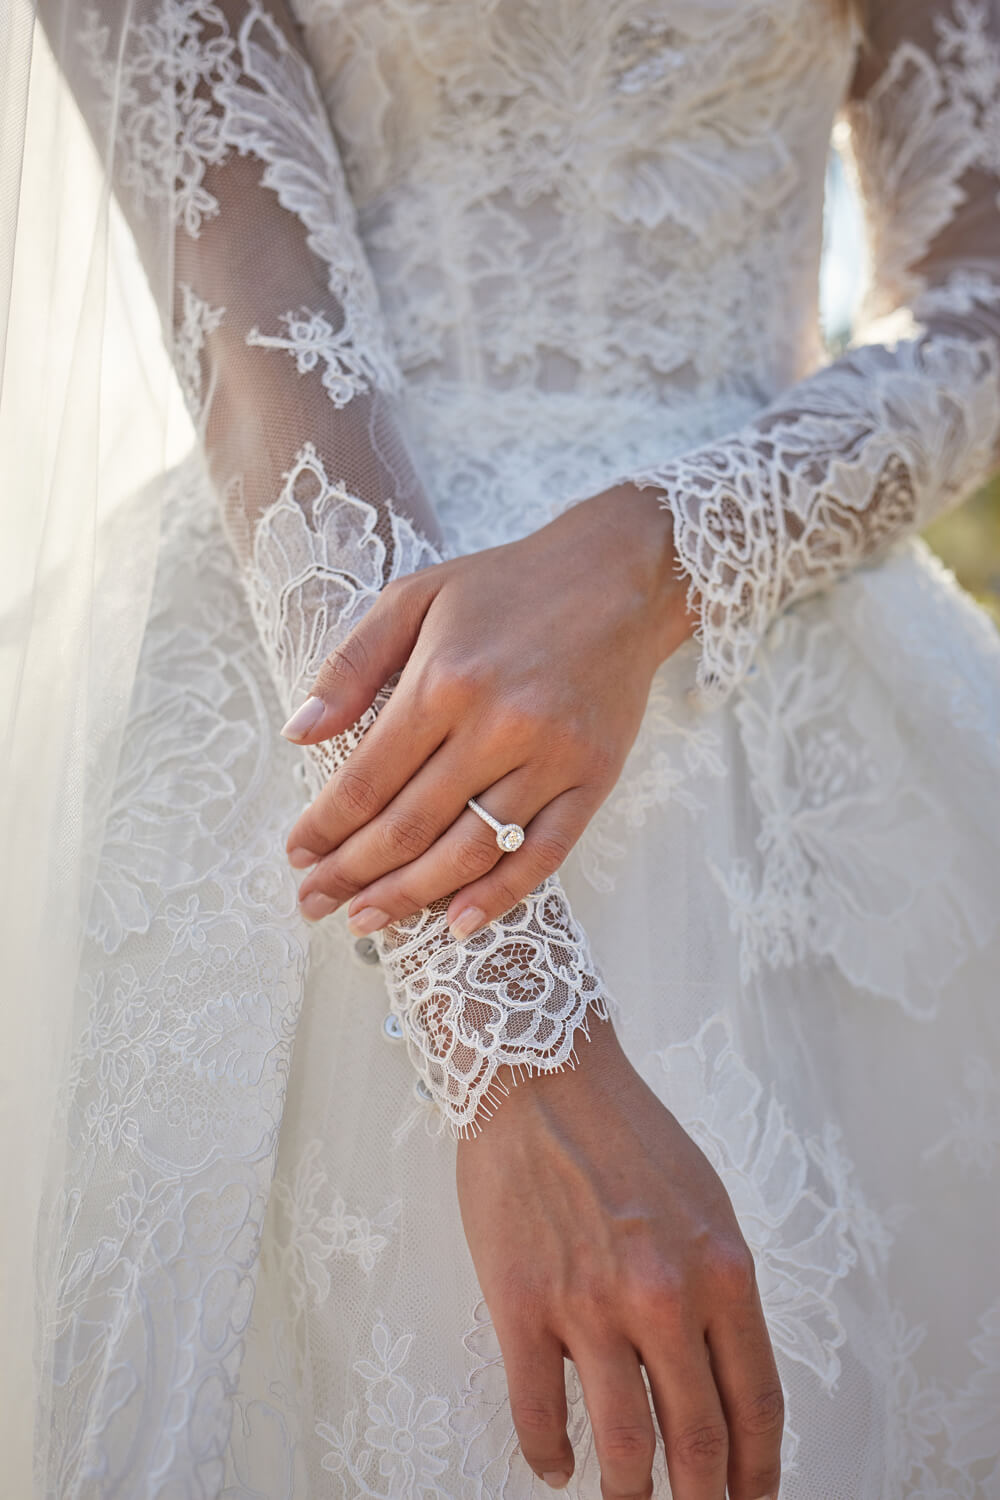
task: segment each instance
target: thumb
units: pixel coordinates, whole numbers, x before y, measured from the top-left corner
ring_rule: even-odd
[[[426,584],[417,585],[418,574],[388,584],[367,614],[325,660],[317,677],[311,694],[279,731],[285,738],[302,745],[318,743],[350,727],[366,712],[385,683],[407,663],[434,591]]]

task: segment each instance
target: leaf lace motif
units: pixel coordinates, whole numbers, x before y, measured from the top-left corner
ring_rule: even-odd
[[[958,501],[989,474],[1000,458],[1000,225],[981,256],[966,248],[959,267],[937,240],[950,234],[965,246],[959,216],[969,197],[969,173],[1000,177],[1000,45],[980,0],[955,0],[950,13],[933,16],[936,50],[929,52],[907,37],[896,46],[875,85],[846,109],[854,164],[868,219],[875,274],[864,317],[893,313],[894,320],[867,323],[863,340],[835,362],[782,393],[739,431],[668,462],[629,476],[639,487],[656,486],[672,516],[678,565],[689,581],[689,603],[700,615],[698,684],[706,700],[722,701],[745,674],[757,646],[777,614],[793,602],[827,585]]]
[[[175,356],[189,408],[202,433],[209,423],[209,339],[223,323],[242,338],[252,359],[291,357],[287,380],[276,387],[282,399],[303,410],[301,394],[321,386],[322,401],[313,405],[316,439],[281,431],[278,450],[291,456],[276,498],[257,519],[245,569],[245,586],[274,681],[289,710],[308,691],[324,659],[363,616],[389,581],[439,560],[439,554],[404,514],[395,471],[379,474],[370,491],[328,477],[325,454],[371,478],[383,449],[385,398],[399,388],[399,373],[381,318],[376,287],[356,232],[355,211],[313,71],[268,10],[252,0],[231,28],[221,7],[196,0],[156,0],[151,20],[131,37],[121,104],[126,147],[123,185],[140,199],[157,196],[174,207],[181,230],[205,242],[195,270],[212,265],[213,244],[203,220],[248,212],[244,190],[233,204],[226,195],[226,162],[238,156],[262,163],[259,184],[291,217],[288,222],[325,270],[329,299],[277,313],[278,333],[210,305],[195,287],[180,281]],[[462,947],[449,935],[445,901],[376,937],[388,988],[417,1070],[454,1132],[473,1130],[506,1090],[498,1069],[551,1071],[575,1063],[574,1035],[592,1010],[608,1017],[610,999],[557,880],[552,877],[505,917]],[[303,778],[314,795],[343,763],[386,699],[388,687],[358,725],[332,743],[308,751]],[[106,32],[88,12],[86,47],[90,68],[110,103],[114,77]],[[244,475],[237,473],[227,482],[228,510],[245,511]],[[324,408],[340,412],[360,398],[349,428],[328,428]],[[191,154],[182,179],[172,153],[189,145]],[[261,366],[251,366],[245,379],[261,378]]]
[[[446,920],[447,898],[375,935],[393,1009],[403,1028],[411,1059],[454,1135],[477,1130],[507,1089],[497,1075],[500,1068],[549,1072],[575,1063],[574,1040],[578,1027],[586,1031],[590,1012],[605,1020],[612,1014],[612,1000],[593,961],[585,935],[571,915],[559,881],[552,876],[503,917],[461,943],[452,938]],[[386,582],[439,560],[436,550],[388,506],[383,514],[351,494],[343,483],[331,483],[316,449],[307,444],[286,476],[282,495],[259,519],[247,581],[248,597],[273,674],[290,708],[307,691],[323,661],[371,605]],[[336,771],[372,723],[388,694],[388,688],[353,729],[307,751],[306,778],[314,795]]]
[[[630,478],[641,488],[657,486],[672,516],[678,564],[689,578],[689,602],[700,614],[698,683],[706,701],[722,701],[745,675],[763,635],[780,611],[878,554],[886,546],[968,492],[991,469],[1000,446],[1000,349],[989,325],[1000,313],[1000,279],[956,273],[945,286],[931,290],[914,305],[929,321],[967,309],[973,332],[979,319],[983,336],[955,336],[925,327],[914,337],[894,344],[862,346],[783,395],[738,434]]]

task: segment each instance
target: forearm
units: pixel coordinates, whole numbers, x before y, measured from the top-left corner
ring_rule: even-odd
[[[690,579],[690,604],[699,614],[700,684],[707,696],[724,697],[743,675],[771,620],[790,604],[826,586],[959,501],[990,475],[1000,456],[1000,266],[995,277],[960,272],[916,298],[911,313],[918,326],[900,339],[859,346],[783,394],[742,431],[634,478],[637,485],[654,488],[672,515],[678,558]]]
[[[868,31],[845,110],[850,156],[868,229],[873,273],[859,339],[840,358],[777,396],[744,428],[629,479],[658,495],[673,518],[678,557],[687,574],[703,647],[698,680],[707,696],[721,699],[738,683],[769,624],[787,605],[835,581],[960,500],[991,474],[1000,457],[1000,159],[996,147],[1000,89],[1000,7],[995,0],[952,6],[928,0],[885,0],[869,8]]]

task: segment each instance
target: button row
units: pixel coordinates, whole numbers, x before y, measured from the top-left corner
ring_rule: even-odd
[[[354,944],[355,953],[361,961],[367,964],[378,964],[380,960],[375,942],[369,937],[361,937]],[[391,1041],[403,1041],[404,1032],[398,1017],[391,1012],[385,1016],[382,1027],[384,1036]],[[414,1085],[414,1095],[424,1103],[433,1103],[433,1094],[422,1079],[418,1078]]]
[[[384,1036],[391,1041],[400,1041],[404,1039],[404,1032],[398,1017],[390,1011],[384,1018],[382,1026]],[[421,1077],[414,1082],[413,1091],[417,1098],[426,1103],[433,1102],[434,1097],[432,1092]]]
[[[370,965],[378,964],[380,960],[376,944],[370,936],[358,938],[354,945],[355,954],[364,963]]]

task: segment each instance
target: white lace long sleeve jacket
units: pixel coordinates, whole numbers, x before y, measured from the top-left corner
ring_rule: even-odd
[[[391,580],[442,558],[437,522],[409,453],[397,403],[400,375],[356,228],[355,216],[329,120],[294,17],[282,0],[140,0],[136,6],[107,0],[84,11],[76,37],[54,36],[55,50],[98,140],[115,142],[114,179],[160,310],[164,332],[241,567],[252,613],[286,714],[308,693],[322,663]],[[416,1069],[455,1133],[474,1128],[504,1088],[496,1075],[504,1065],[555,1070],[574,1060],[574,1036],[592,1012],[608,1016],[610,999],[557,878],[550,878],[499,922],[461,945],[450,937],[445,901],[376,937],[388,990]],[[383,703],[388,687],[360,722],[337,740],[303,751],[303,780],[313,796],[344,761]]]
[[[435,562],[442,555],[433,513],[409,454],[396,402],[401,380],[362,247],[331,128],[293,18],[281,0],[143,0],[134,8],[111,0],[85,11],[74,49],[62,48],[63,63],[88,114],[116,115],[116,180],[163,314],[164,328],[243,569],[250,604],[284,707],[290,711],[310,689],[318,668],[392,578]],[[777,399],[740,431],[654,469],[621,477],[654,489],[673,516],[678,554],[701,615],[701,688],[721,698],[737,683],[770,622],[787,603],[824,585],[958,500],[989,473],[1000,448],[1000,1],[955,0],[967,23],[955,29],[951,6],[882,4],[847,106],[852,148],[874,243],[873,311],[895,313],[901,328],[872,323],[860,345]],[[555,877],[498,922],[460,945],[449,937],[444,902],[376,936],[385,978],[415,1066],[455,1134],[478,1128],[501,1091],[499,1069],[551,1070],[572,1062],[578,1028],[615,1008]],[[304,776],[312,794],[340,766],[379,708],[379,702],[349,734],[304,753]],[[167,256],[149,231],[150,208],[166,205],[175,229]]]
[[[675,547],[700,619],[699,685],[707,702],[723,700],[741,678],[770,623],[784,607],[826,585],[959,501],[987,477],[1000,458],[1000,3],[958,0],[952,5],[891,0],[869,6],[870,19],[845,111],[849,150],[867,222],[871,251],[871,284],[858,338],[840,359],[786,390],[739,431],[630,478],[641,487],[655,486],[674,519]]]

